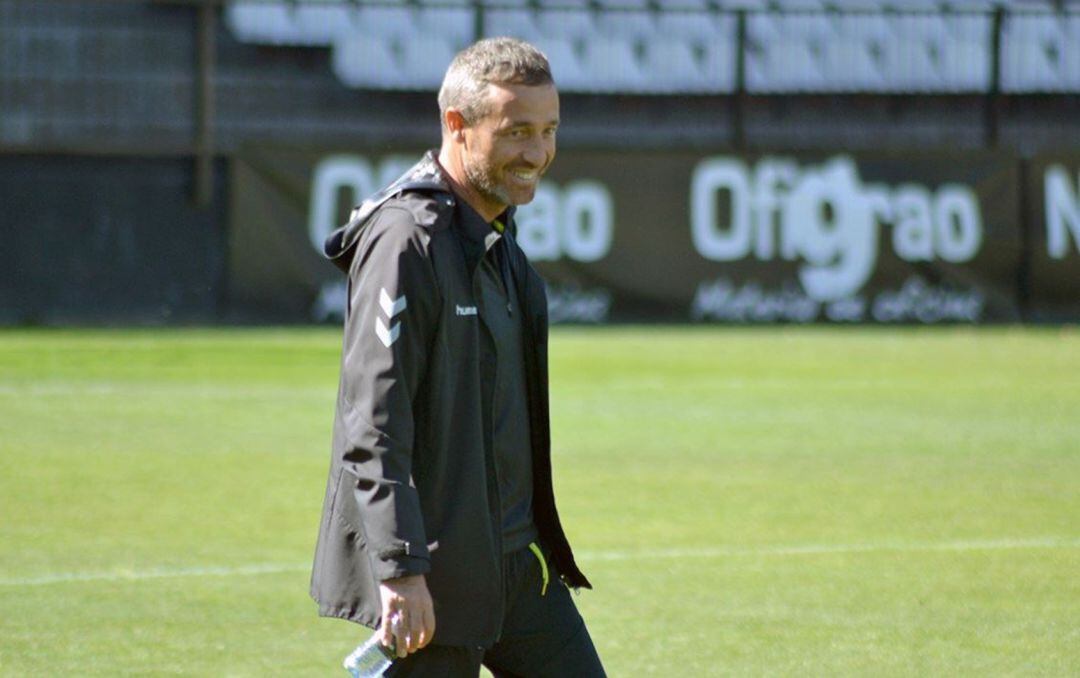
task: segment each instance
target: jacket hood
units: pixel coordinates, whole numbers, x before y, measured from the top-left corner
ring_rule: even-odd
[[[389,185],[365,200],[352,211],[348,223],[332,232],[324,244],[324,255],[334,263],[338,268],[347,273],[350,268],[360,234],[374,213],[386,202],[407,192],[417,192],[431,194],[445,194],[450,198],[447,204],[452,205],[454,199],[449,185],[436,159],[436,151],[428,150],[420,161]],[[439,215],[432,211],[425,211],[418,216],[418,223],[431,226]]]

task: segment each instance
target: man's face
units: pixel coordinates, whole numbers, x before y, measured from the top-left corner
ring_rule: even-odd
[[[489,84],[487,114],[464,128],[464,145],[462,151],[462,164],[468,189],[474,194],[472,198],[480,202],[481,213],[498,214],[508,206],[525,204],[533,199],[540,178],[551,164],[556,152],[556,131],[559,120],[559,99],[554,85],[527,86],[523,85],[497,85]]]

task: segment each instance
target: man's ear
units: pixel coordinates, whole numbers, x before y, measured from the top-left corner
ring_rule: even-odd
[[[456,109],[450,108],[445,112],[444,119],[444,123],[448,132],[453,139],[460,143],[464,141],[464,131],[467,126],[465,119],[461,112]]]

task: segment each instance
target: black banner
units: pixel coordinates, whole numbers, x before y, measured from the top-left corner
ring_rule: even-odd
[[[1080,318],[1080,155],[1038,156],[1027,165],[1028,249],[1028,284],[1029,304],[1032,319],[1044,321],[1075,321]]]
[[[563,151],[532,202],[518,211],[519,241],[548,282],[553,321],[850,322],[909,323],[1005,321],[1018,319],[1017,276],[1021,250],[1018,164],[1008,155],[990,153],[762,154]],[[344,291],[339,273],[320,258],[316,246],[347,214],[350,207],[395,177],[419,157],[419,150],[399,155],[263,148],[243,152],[234,164],[231,250],[232,296],[238,303],[319,320],[340,314]]]

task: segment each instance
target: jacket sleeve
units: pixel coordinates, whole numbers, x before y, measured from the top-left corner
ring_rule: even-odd
[[[430,562],[419,497],[412,480],[415,432],[414,399],[427,368],[428,352],[435,334],[441,303],[428,248],[430,234],[416,223],[409,211],[384,205],[363,234],[349,272],[349,308],[346,316],[339,404],[345,442],[336,451],[342,455],[343,471],[355,475],[354,495],[375,578],[379,580],[429,572]]]

